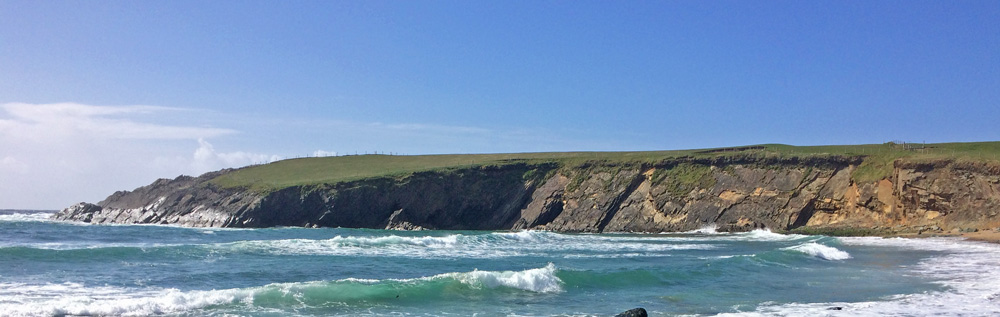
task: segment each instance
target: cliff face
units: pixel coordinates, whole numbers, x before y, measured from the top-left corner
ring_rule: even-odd
[[[781,230],[800,228],[877,228],[894,231],[950,230],[958,228],[992,229],[1000,225],[1000,168],[994,165],[950,162],[911,163],[896,160],[892,176],[873,183],[855,183],[850,176],[860,162],[858,158],[829,157],[808,159],[730,161],[710,160],[678,160],[654,165],[596,163],[564,168],[554,164],[515,164],[418,173],[403,177],[387,177],[329,184],[294,186],[266,193],[216,187],[207,181],[227,171],[160,181],[130,192],[117,192],[96,205],[81,203],[61,211],[55,218],[96,223],[151,223],[211,227],[259,227],[286,226],[406,229],[539,229],[576,232],[655,232],[688,231],[714,224],[721,231],[741,231],[762,228]]]

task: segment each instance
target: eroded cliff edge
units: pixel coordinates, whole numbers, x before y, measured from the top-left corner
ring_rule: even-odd
[[[229,170],[206,174],[196,178],[184,176],[172,180],[162,179],[129,192],[117,192],[97,204],[79,203],[56,214],[55,219],[100,223],[148,223],[206,227],[261,227],[284,226],[396,229],[538,229],[572,232],[665,232],[688,231],[714,224],[721,231],[740,231],[764,228],[775,230],[806,229],[864,229],[906,232],[988,229],[1000,228],[1000,165],[942,160],[912,162],[900,159],[892,162],[892,174],[875,182],[857,182],[851,177],[864,158],[844,156],[799,158],[681,158],[648,163],[594,161],[581,164],[511,162],[504,164],[464,167],[350,181],[294,186],[268,191],[221,187],[209,181]]]

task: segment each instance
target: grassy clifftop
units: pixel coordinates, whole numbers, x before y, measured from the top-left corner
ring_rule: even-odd
[[[926,161],[946,159],[976,161],[1000,161],[1000,142],[916,144],[896,144],[891,142],[883,144],[816,146],[796,146],[771,144],[726,148],[666,151],[619,152],[568,152],[489,154],[424,155],[407,156],[367,155],[290,159],[267,164],[243,168],[223,174],[210,181],[216,185],[228,188],[247,188],[264,191],[299,185],[331,183],[387,176],[402,176],[417,172],[480,166],[526,163],[530,164],[553,163],[569,167],[591,162],[651,164],[686,158],[759,157],[776,157],[780,158],[837,156],[860,157],[863,161],[853,176],[859,182],[875,181],[889,175],[894,160],[902,158],[912,161]]]
[[[425,155],[400,156],[392,155],[361,155],[294,159],[284,160],[268,164],[242,168],[215,178],[212,182],[223,187],[247,187],[263,190],[299,185],[348,181],[381,176],[401,176],[416,172],[479,166],[498,165],[517,163],[541,163],[578,164],[589,161],[630,162],[655,162],[661,159],[691,155],[696,151],[678,151],[614,152],[562,152],[540,153],[486,154]]]

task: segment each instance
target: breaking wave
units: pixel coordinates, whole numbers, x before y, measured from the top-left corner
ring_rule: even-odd
[[[323,281],[271,284],[259,287],[218,290],[134,289],[105,286],[89,287],[75,283],[32,285],[14,283],[0,284],[0,311],[9,316],[68,315],[101,315],[140,316],[189,312],[195,312],[199,309],[218,306],[237,305],[262,309],[296,307],[326,307],[339,303],[347,303],[396,300],[403,301],[422,301],[445,298],[459,298],[473,294],[484,296],[497,292],[522,292],[528,294],[562,293],[562,281],[556,276],[557,268],[551,263],[544,267],[519,271],[478,271],[449,273],[410,279],[388,279],[382,280],[349,278],[333,281]]]
[[[444,258],[458,258],[481,259],[526,256],[549,256],[553,254],[561,254],[563,258],[624,258],[669,256],[676,251],[687,250],[709,250],[717,248],[716,244],[704,241],[689,241],[666,237],[634,236],[579,235],[534,231],[500,232],[480,234],[452,234],[436,236],[345,236],[339,235],[326,239],[311,239],[241,240],[232,242],[194,243],[179,239],[174,243],[81,241],[73,242],[0,242],[0,255],[23,256],[52,256],[62,258],[149,256],[183,254],[195,256],[209,254],[323,255],[333,256],[397,257],[429,259]]]
[[[733,241],[767,241],[771,242],[792,241],[814,239],[818,236],[813,236],[797,234],[784,234],[772,232],[768,229],[757,229],[746,232],[718,232],[715,223],[707,226],[694,230],[678,233],[664,233],[670,235],[680,234],[684,236],[674,238],[675,240],[710,241],[726,240]]]
[[[742,233],[737,233],[732,235],[734,239],[738,240],[759,241],[791,241],[814,238],[810,236],[797,234],[785,234],[775,233],[766,229],[759,229]]]
[[[0,221],[5,222],[32,222],[49,221],[51,216],[55,214],[51,212],[22,212],[14,211],[12,212],[6,212],[0,213]]]
[[[826,260],[830,260],[833,261],[850,259],[851,257],[849,253],[836,248],[824,245],[814,242],[810,242],[786,248],[784,249],[800,252],[815,257]]]
[[[720,234],[724,234],[724,232],[719,232],[717,231],[718,227],[716,224],[711,224],[697,229],[685,232],[683,233],[690,234],[702,234],[709,235]]]
[[[497,258],[506,257],[548,255],[555,251],[566,253],[566,258],[581,258],[592,257],[596,258],[646,256],[662,256],[676,250],[688,250],[713,249],[714,245],[703,243],[680,243],[675,239],[658,240],[647,237],[625,237],[586,235],[571,235],[537,231],[523,231],[519,232],[499,232],[473,235],[455,234],[444,236],[410,236],[346,237],[339,236],[329,239],[295,239],[242,241],[213,247],[281,254],[346,255],[387,256],[426,258]]]

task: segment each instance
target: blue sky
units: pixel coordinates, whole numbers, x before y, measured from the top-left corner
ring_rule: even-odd
[[[156,179],[288,157],[332,153],[394,152],[407,154],[603,150],[662,150],[770,143],[802,145],[880,143],[892,140],[938,142],[1000,140],[1000,1],[390,1],[7,1],[0,1],[0,208],[60,208],[80,200],[96,201],[116,190],[132,189]]]

